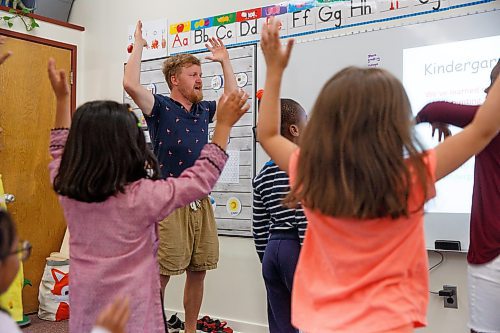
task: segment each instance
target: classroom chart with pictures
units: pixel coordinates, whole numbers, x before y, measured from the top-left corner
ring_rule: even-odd
[[[222,39],[226,46],[241,46],[259,42],[263,25],[272,17],[277,17],[281,22],[280,34],[282,38],[296,38],[300,40],[311,38],[324,38],[371,31],[383,28],[409,24],[419,21],[452,17],[472,13],[497,7],[498,0],[293,0],[265,6],[200,18],[188,17],[189,20],[160,20],[143,22],[143,33],[149,46],[143,55],[143,60],[162,57],[168,55],[206,50],[205,44],[210,36]],[[136,25],[131,25],[128,30],[127,53],[131,52],[134,42],[133,33]]]
[[[256,69],[256,45],[248,45],[238,47],[228,48],[229,54],[235,75],[238,87],[248,93],[250,109],[235,125],[232,130],[227,149],[229,158],[219,180],[211,194],[211,198],[219,233],[220,235],[243,236],[251,236],[252,212],[252,179],[255,173],[255,144],[252,129],[255,125],[255,108],[254,104]],[[201,52],[193,54],[200,59],[202,64],[203,95],[205,100],[218,100],[224,91],[224,80],[221,65],[206,59],[210,52]],[[162,72],[162,65],[166,58],[161,58],[150,60],[143,60],[141,66],[141,84],[153,93],[169,96],[170,92]],[[124,102],[130,104],[141,121],[148,142],[150,142],[149,133],[143,116],[140,110],[128,95],[124,91]],[[209,125],[209,142],[213,134],[215,123]]]

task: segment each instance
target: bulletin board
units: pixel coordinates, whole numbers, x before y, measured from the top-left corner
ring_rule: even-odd
[[[238,86],[251,96],[248,101],[251,107],[248,112],[236,123],[231,132],[227,151],[229,158],[225,168],[211,195],[219,234],[231,236],[251,236],[252,212],[252,179],[255,174],[255,145],[252,129],[255,125],[255,108],[254,101],[256,81],[256,56],[257,48],[255,44],[229,48],[228,50]],[[224,87],[222,68],[219,64],[206,59],[210,52],[201,52],[193,54],[201,60],[204,100],[218,100],[223,93]],[[154,93],[169,96],[170,92],[161,69],[166,58],[142,61],[140,81],[143,86]],[[147,141],[151,142],[145,121],[141,111],[129,96],[124,92],[124,102],[130,104],[143,125]],[[215,124],[209,124],[209,141],[213,133]]]

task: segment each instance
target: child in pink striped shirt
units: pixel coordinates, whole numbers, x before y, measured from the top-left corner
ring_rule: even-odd
[[[130,296],[131,313],[126,332],[165,333],[160,297],[159,269],[156,259],[157,224],[177,208],[208,195],[218,179],[227,159],[225,151],[231,127],[249,108],[246,94],[236,91],[228,96],[223,96],[218,104],[218,117],[212,142],[204,147],[194,166],[185,170],[178,178],[158,179],[159,168],[155,157],[147,148],[143,132],[138,125],[138,120],[126,105],[110,101],[99,101],[89,102],[79,107],[71,120],[69,104],[70,95],[64,72],[56,69],[53,59],[49,64],[49,75],[57,100],[55,128],[51,133],[50,152],[53,159],[49,166],[51,179],[55,190],[59,196],[70,234],[70,260],[71,264],[70,293],[71,316],[70,317],[70,332],[88,332],[100,309],[118,294]]]

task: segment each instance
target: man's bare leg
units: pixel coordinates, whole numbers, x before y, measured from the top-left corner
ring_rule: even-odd
[[[196,272],[192,271],[186,271],[187,277],[184,292],[185,325],[185,333],[196,333],[196,325],[198,317],[202,302],[204,290],[204,280],[206,275],[206,271],[200,271]]]

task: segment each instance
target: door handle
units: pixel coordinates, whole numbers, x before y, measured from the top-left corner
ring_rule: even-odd
[[[4,194],[4,197],[5,203],[9,204],[15,202],[15,196],[12,194]]]

